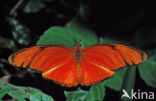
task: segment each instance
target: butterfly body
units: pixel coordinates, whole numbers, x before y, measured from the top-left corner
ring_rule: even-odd
[[[82,79],[81,74],[81,62],[83,58],[83,52],[81,48],[79,43],[77,43],[74,48],[73,54],[74,52],[73,57],[75,61],[75,66],[76,64],[75,68],[76,66],[76,72],[77,82],[80,83],[81,81],[81,77]]]
[[[114,72],[114,70],[116,70],[127,65],[128,64],[130,65],[137,64],[141,63],[145,61],[147,57],[146,53],[142,51],[129,46],[122,45],[118,44],[112,44],[98,45],[90,46],[85,48],[81,48],[80,44],[78,42],[73,49],[68,47],[60,46],[35,46],[18,51],[12,54],[8,59],[10,63],[16,66],[21,67],[29,67],[36,70],[43,71],[42,76],[51,80],[64,86],[70,87],[73,86],[77,86],[78,84],[88,86],[92,84],[94,84],[112,76],[113,76]]]

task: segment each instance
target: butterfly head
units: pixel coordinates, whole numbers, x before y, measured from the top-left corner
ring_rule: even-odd
[[[79,40],[81,41],[75,41],[76,45],[75,43],[75,47],[79,47],[84,48],[83,45],[84,47],[83,40]]]
[[[81,47],[81,42],[83,41],[78,41],[80,42],[76,42],[75,47]]]

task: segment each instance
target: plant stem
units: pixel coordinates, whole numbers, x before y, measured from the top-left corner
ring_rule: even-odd
[[[9,14],[11,15],[15,14],[13,13],[16,12],[16,11],[20,6],[23,2],[25,0],[19,0],[16,4],[11,10]]]

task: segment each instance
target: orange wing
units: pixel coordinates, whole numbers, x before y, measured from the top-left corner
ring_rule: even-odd
[[[11,55],[8,60],[9,60],[10,63],[16,66],[23,67],[27,67],[29,66],[30,68],[38,70],[43,72],[42,76],[43,75],[46,78],[50,79],[61,84],[61,85],[72,86],[70,85],[75,86],[78,84],[76,78],[76,73],[75,62],[73,59],[73,49],[67,47],[59,46],[36,46],[28,48],[19,51]]]
[[[110,77],[114,74],[113,70],[116,70],[127,65],[127,64],[129,65],[138,64],[143,62],[146,60],[147,56],[143,51],[136,49],[132,47],[123,45],[115,44],[107,44],[105,45],[97,45],[88,47],[83,49],[83,54],[84,56],[81,63],[82,67],[82,79],[81,84],[84,85],[94,84],[100,81],[105,79],[106,78]]]

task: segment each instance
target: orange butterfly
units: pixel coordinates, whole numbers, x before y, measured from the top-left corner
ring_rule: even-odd
[[[107,78],[112,76],[115,72],[112,70],[116,70],[127,65],[139,64],[145,61],[147,57],[146,53],[142,51],[129,46],[122,45],[118,44],[112,44],[96,45],[87,47],[82,49],[79,43],[77,43],[74,49],[68,47],[60,46],[36,46],[28,48],[23,49],[12,54],[8,59],[10,63],[16,66],[22,67],[26,67],[29,66],[30,68],[38,70],[43,72],[42,76],[49,79],[54,81],[64,86],[70,87],[73,86],[77,86],[78,84],[88,86],[92,84],[95,84]]]

